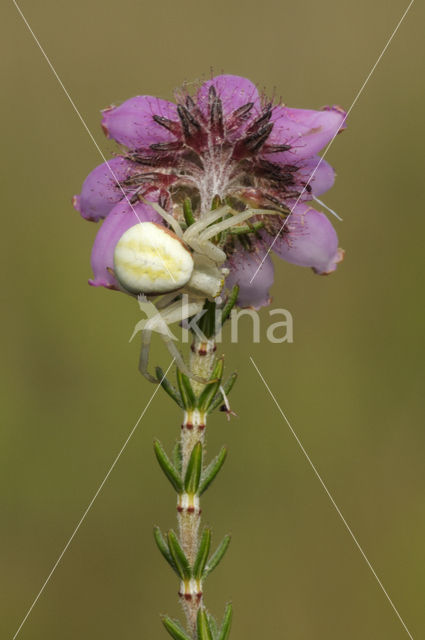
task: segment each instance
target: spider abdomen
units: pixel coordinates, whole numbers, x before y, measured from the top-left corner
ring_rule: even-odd
[[[114,255],[114,269],[116,277],[124,289],[132,293],[160,294],[178,289],[185,285],[191,277],[195,265],[191,253],[174,233],[157,224],[150,222],[142,222],[131,227],[122,235],[115,248]]]

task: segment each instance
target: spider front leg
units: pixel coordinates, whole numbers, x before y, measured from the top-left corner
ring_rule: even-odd
[[[251,209],[251,208],[223,220],[209,227],[202,232],[199,237],[201,243],[205,243],[211,238],[228,229],[242,222],[243,222],[256,215],[276,215],[276,211],[257,209]]]
[[[231,210],[229,206],[226,205],[202,215],[200,219],[189,227],[188,228],[183,235],[183,240],[194,250],[198,253],[206,256],[216,264],[222,264],[226,259],[226,254],[217,246],[211,242],[201,240],[201,234],[207,227],[217,220],[228,214]]]
[[[231,208],[227,205],[224,206],[201,215],[200,219],[189,227],[188,228],[183,235],[183,239],[188,243],[186,244],[191,244],[191,241],[198,236],[204,229],[217,220],[224,216],[231,211]]]

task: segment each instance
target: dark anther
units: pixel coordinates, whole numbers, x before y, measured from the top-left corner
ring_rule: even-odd
[[[191,96],[187,95],[186,98],[186,106],[188,110],[192,110],[195,106],[195,104]]]
[[[268,145],[267,148],[267,153],[274,153],[283,152],[287,151],[291,149],[291,147],[292,146],[283,144],[284,145]]]
[[[150,149],[157,151],[177,151],[181,149],[182,148],[182,144],[179,140],[174,142],[157,143],[150,145]]]
[[[209,98],[209,103],[212,104],[217,96],[216,90],[214,85],[212,83],[209,88],[208,96]]]
[[[128,178],[121,183],[126,186],[131,186],[141,184],[145,182],[149,182],[158,178],[159,174],[152,172],[148,173],[142,173]]]
[[[270,102],[263,111],[262,115],[257,118],[250,126],[247,131],[248,134],[252,133],[258,129],[263,128],[266,123],[270,120],[272,113],[272,106]]]
[[[253,152],[258,151],[267,140],[273,128],[273,124],[270,123],[255,133],[248,137],[244,139],[244,145],[249,148]]]
[[[277,205],[284,213],[289,213],[290,211],[287,205],[283,202],[274,196],[270,194],[266,194],[265,193],[264,198],[273,204]]]
[[[150,156],[152,157],[146,156],[136,156],[136,155],[130,158],[130,159],[140,164],[148,166],[155,166],[159,163],[158,162],[157,158]]]
[[[224,133],[223,118],[222,100],[216,96],[210,107],[210,118],[212,130],[214,133],[222,137]]]
[[[187,108],[180,104],[177,107],[178,113],[181,123],[186,141],[190,140],[195,135],[199,132],[200,128],[200,124],[194,117]]]
[[[249,102],[235,110],[231,115],[232,120],[234,118],[241,121],[245,119],[253,108],[254,104],[253,102]]]
[[[173,133],[173,134],[178,135],[180,131],[178,123],[162,116],[154,115],[153,118],[156,123],[165,128]]]
[[[305,186],[305,190],[309,193],[311,193],[312,189],[312,186],[310,184],[306,184]]]
[[[181,121],[183,126],[188,126],[190,125],[199,129],[200,126],[198,121],[196,119],[190,112],[187,108],[182,105],[178,105],[177,108],[179,117]]]

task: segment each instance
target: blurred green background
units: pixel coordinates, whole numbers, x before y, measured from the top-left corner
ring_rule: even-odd
[[[234,539],[226,560],[207,583],[206,603],[220,618],[226,601],[232,598],[235,608],[233,639],[275,638],[298,640],[401,640],[408,637],[248,359],[253,356],[415,638],[425,636],[425,565],[423,351],[424,347],[423,251],[425,227],[422,205],[424,126],[424,6],[416,1],[351,114],[346,132],[337,138],[327,157],[339,175],[326,200],[345,220],[336,224],[347,259],[330,278],[315,277],[310,270],[277,262],[273,306],[288,308],[294,316],[294,344],[252,344],[248,318],[239,345],[224,344],[228,369],[237,368],[241,374],[231,400],[239,416],[228,424],[221,413],[211,418],[208,435],[211,454],[225,441],[231,452],[223,472],[204,500],[205,521],[214,525],[215,539],[230,530]],[[11,638],[154,389],[137,372],[137,345],[127,340],[139,314],[134,301],[113,292],[88,287],[90,249],[98,227],[82,220],[70,205],[86,174],[102,160],[11,2],[3,4],[2,71],[3,284],[2,337],[1,522],[0,637]],[[143,92],[171,99],[176,86],[222,72],[245,75],[292,106],[316,108],[333,102],[349,107],[406,7],[407,1],[274,1],[230,0],[173,2],[22,0],[22,9],[105,154],[115,150],[100,131],[99,109]],[[21,640],[165,638],[157,613],[180,615],[176,580],[153,546],[151,525],[174,526],[175,498],[152,457],[153,436],[171,446],[179,430],[180,416],[165,396],[157,395],[20,634]],[[157,342],[154,359],[166,366],[169,356]],[[261,313],[266,327],[268,309]]]

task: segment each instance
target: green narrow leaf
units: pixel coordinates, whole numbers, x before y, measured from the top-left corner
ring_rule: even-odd
[[[197,640],[214,640],[212,634],[209,624],[207,615],[204,608],[199,608],[197,618]]]
[[[214,553],[210,558],[205,567],[202,578],[204,578],[208,575],[215,569],[222,559],[230,543],[231,539],[230,535],[226,535]]]
[[[191,494],[195,494],[197,493],[200,481],[202,469],[203,451],[202,443],[198,441],[193,448],[190,456],[184,480],[184,488],[187,493]]]
[[[216,408],[223,404],[224,400],[220,389],[209,406],[208,413],[212,413]],[[226,381],[223,385],[223,389],[226,394],[229,394],[234,385],[238,375],[235,371]]]
[[[168,380],[164,375],[163,371],[160,367],[156,367],[156,374],[158,382],[160,383],[162,387],[166,392],[176,403],[180,408],[184,409],[184,405],[181,396],[177,390]]]
[[[195,221],[195,219],[193,213],[191,200],[190,198],[186,198],[183,203],[183,211],[185,220],[188,227],[192,225]]]
[[[227,640],[229,636],[230,632],[233,611],[232,604],[228,603],[226,607],[225,613],[220,632],[218,636],[218,640]]]
[[[258,221],[260,222],[255,222],[250,224],[237,226],[231,228],[230,233],[234,235],[239,235],[249,233],[254,233],[258,230],[264,227],[264,222]]]
[[[208,621],[214,640],[218,640],[218,636],[219,632],[217,624],[214,617],[208,612],[207,613]]]
[[[200,483],[198,489],[198,494],[201,495],[204,493],[213,481],[223,465],[225,460],[227,456],[227,450],[224,446],[219,453],[210,463],[204,471],[202,475]]]
[[[184,409],[188,410],[193,409],[196,405],[196,398],[191,385],[189,378],[179,370],[177,366],[176,373],[177,381],[183,404]]]
[[[199,545],[198,551],[193,567],[192,574],[195,579],[200,580],[208,558],[210,548],[211,540],[211,530],[206,528],[203,532]]]
[[[222,378],[224,366],[224,357],[218,359],[211,374],[210,378],[211,382],[207,384],[201,393],[198,400],[198,407],[200,411],[207,411],[215,396],[220,386]]]
[[[213,211],[222,206],[222,202],[221,199],[217,193],[213,198],[211,206],[211,211]]]
[[[173,530],[170,530],[167,535],[169,551],[176,566],[178,573],[182,580],[190,579],[191,575],[191,571],[189,563],[183,550],[178,540],[176,535]]]
[[[174,640],[192,640],[186,633],[178,622],[169,618],[168,616],[164,616],[162,619],[163,624],[165,628]]]
[[[180,441],[178,441],[175,445],[174,449],[173,450],[173,459],[174,465],[180,475],[182,472],[182,466],[183,458],[182,449],[182,445]]]
[[[214,335],[216,330],[215,323],[216,306],[215,302],[212,302],[206,299],[203,309],[204,313],[200,319],[199,318],[198,326],[200,330],[204,334],[206,338],[210,338]]]
[[[165,540],[159,527],[155,526],[154,529],[154,538],[159,550],[165,559],[176,573],[179,575],[177,568],[171,555],[167,544]]]
[[[181,493],[183,489],[183,483],[180,475],[173,465],[159,441],[155,439],[154,444],[154,450],[158,461],[164,473],[174,488],[178,493]]]
[[[236,303],[239,292],[239,286],[235,285],[232,289],[227,300],[227,301],[222,310],[222,325],[225,321],[229,316],[232,310]]]

